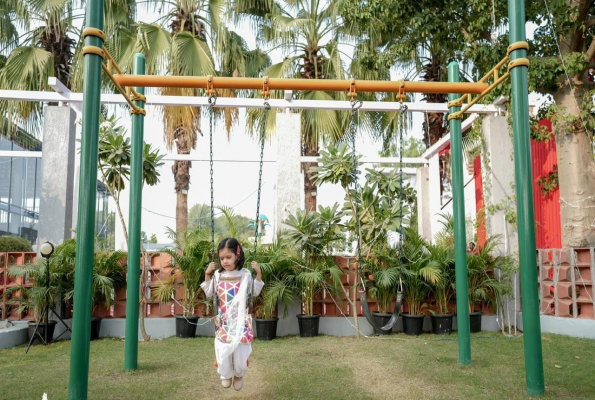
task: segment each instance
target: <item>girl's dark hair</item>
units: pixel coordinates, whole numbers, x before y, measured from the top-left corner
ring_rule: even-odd
[[[234,238],[225,238],[220,241],[217,250],[217,254],[225,248],[230,249],[233,253],[237,255],[236,266],[236,270],[240,270],[244,267],[245,259],[244,251],[238,240]],[[219,260],[219,265],[220,271],[223,269]],[[239,255],[237,254],[239,249]]]

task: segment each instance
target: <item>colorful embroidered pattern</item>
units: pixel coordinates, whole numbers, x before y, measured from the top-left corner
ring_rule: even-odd
[[[221,342],[230,343],[236,331],[237,312],[233,312],[230,308],[228,311],[228,306],[239,291],[241,282],[239,276],[238,279],[221,279],[218,284],[217,293],[220,299],[219,312],[219,316],[221,323],[217,330],[216,336]],[[247,344],[253,342],[252,318],[246,313],[246,323],[243,329],[243,334],[240,341],[241,344]]]

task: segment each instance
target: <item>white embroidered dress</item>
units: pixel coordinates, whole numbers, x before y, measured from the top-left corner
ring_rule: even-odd
[[[218,358],[224,359],[230,356],[240,344],[250,344],[253,339],[252,317],[248,313],[248,295],[253,278],[247,269],[230,271],[216,272],[211,280],[203,282],[201,286],[208,298],[217,295],[219,299],[218,322],[216,334],[216,345]],[[253,296],[258,296],[265,285],[262,281],[254,280]]]

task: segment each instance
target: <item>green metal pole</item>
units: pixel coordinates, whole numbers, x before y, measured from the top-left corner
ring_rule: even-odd
[[[128,262],[127,285],[125,351],[125,370],[136,370],[138,361],[139,300],[139,291],[141,248],[141,219],[143,172],[143,150],[144,116],[140,114],[132,114],[132,139],[130,185],[129,222]],[[134,58],[133,69],[133,75],[145,75],[145,56],[137,53]],[[135,100],[134,105],[144,108],[144,102]],[[135,88],[139,94],[144,94],[144,88]]]
[[[536,252],[534,218],[529,125],[528,86],[528,71],[526,66],[518,66],[511,70],[514,142],[514,149],[519,247],[520,275],[522,300],[523,334],[525,358],[527,393],[531,396],[543,394],[545,390],[539,308],[538,300]],[[525,0],[508,0],[510,43],[526,41],[525,24]],[[510,56],[511,60],[526,58],[526,49],[513,50]]]
[[[462,140],[461,119],[450,119],[451,163],[453,194],[453,209],[455,240],[455,259],[457,318],[459,353],[459,363],[464,365],[471,364],[470,329],[468,298],[468,290],[466,240],[465,221],[462,146]],[[460,82],[458,62],[451,62],[448,67],[448,82]],[[454,94],[449,94],[449,102],[461,96]],[[449,114],[460,110],[460,107],[450,107]]]
[[[91,314],[92,307],[91,298],[94,258],[95,217],[98,159],[98,149],[100,114],[100,102],[101,68],[102,58],[95,54],[85,54],[84,59],[83,109],[80,166],[75,277],[74,310],[72,326],[71,356],[69,386],[69,399],[87,399],[89,362]],[[103,0],[87,0],[86,15],[87,27],[103,30]],[[87,36],[84,45],[102,47],[103,43],[100,38],[93,36]]]

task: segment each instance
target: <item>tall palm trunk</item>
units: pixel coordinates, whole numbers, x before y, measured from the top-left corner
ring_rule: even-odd
[[[325,79],[326,75],[324,72],[325,70],[326,59],[318,53],[319,49],[314,46],[308,46],[303,57],[303,62],[302,79]],[[311,167],[316,167],[317,163],[303,163],[304,179],[305,211],[315,211],[317,207],[317,202],[316,195],[313,194],[317,189],[313,179],[314,173],[309,172]],[[319,154],[318,144],[311,128],[304,134],[303,151],[303,155],[317,157]]]
[[[441,139],[447,131],[447,126],[444,122],[444,113],[427,113],[427,120],[423,121],[424,133],[424,142],[430,147]],[[440,82],[441,75],[442,61],[439,56],[432,56],[431,61],[425,65],[421,77],[423,81],[430,82]],[[427,103],[446,103],[448,98],[447,94],[425,94],[423,98]],[[449,154],[444,154],[445,162],[440,164],[440,176],[450,176],[449,168],[450,162]],[[440,179],[440,193],[443,193],[444,189],[443,179]]]
[[[446,126],[444,123],[444,113],[428,113],[427,120],[423,122],[424,132],[424,142],[430,144],[430,146],[440,140],[446,131]],[[430,82],[437,82],[441,81],[441,76],[442,60],[436,56],[432,56],[431,62],[425,65],[421,77],[423,81]],[[446,103],[448,96],[444,94],[425,94],[423,98],[427,103]]]
[[[76,41],[68,37],[62,29],[54,24],[50,24],[47,28],[41,35],[39,39],[39,44],[43,49],[52,54],[54,63],[55,77],[68,88],[71,88],[70,74],[73,56],[72,48],[76,43]]]
[[[305,208],[306,211],[315,211],[317,207],[317,201],[316,197],[311,193],[317,189],[313,179],[314,173],[310,172],[310,168],[318,166],[316,162],[309,162],[307,163],[303,163],[304,179]],[[319,156],[318,146],[312,143],[312,133],[311,130],[304,136],[303,152],[304,156]]]
[[[176,196],[176,233],[180,234],[188,228],[188,195],[190,180],[190,169],[192,165],[190,161],[175,161],[172,167],[172,171],[174,175]],[[189,32],[205,41],[203,26],[199,21],[199,19],[184,7],[177,9],[177,15],[170,25],[173,34],[181,32]],[[188,155],[196,144],[196,132],[190,131],[187,127],[180,125],[174,133],[177,152],[179,154]],[[196,118],[200,118],[200,108],[196,107]]]

